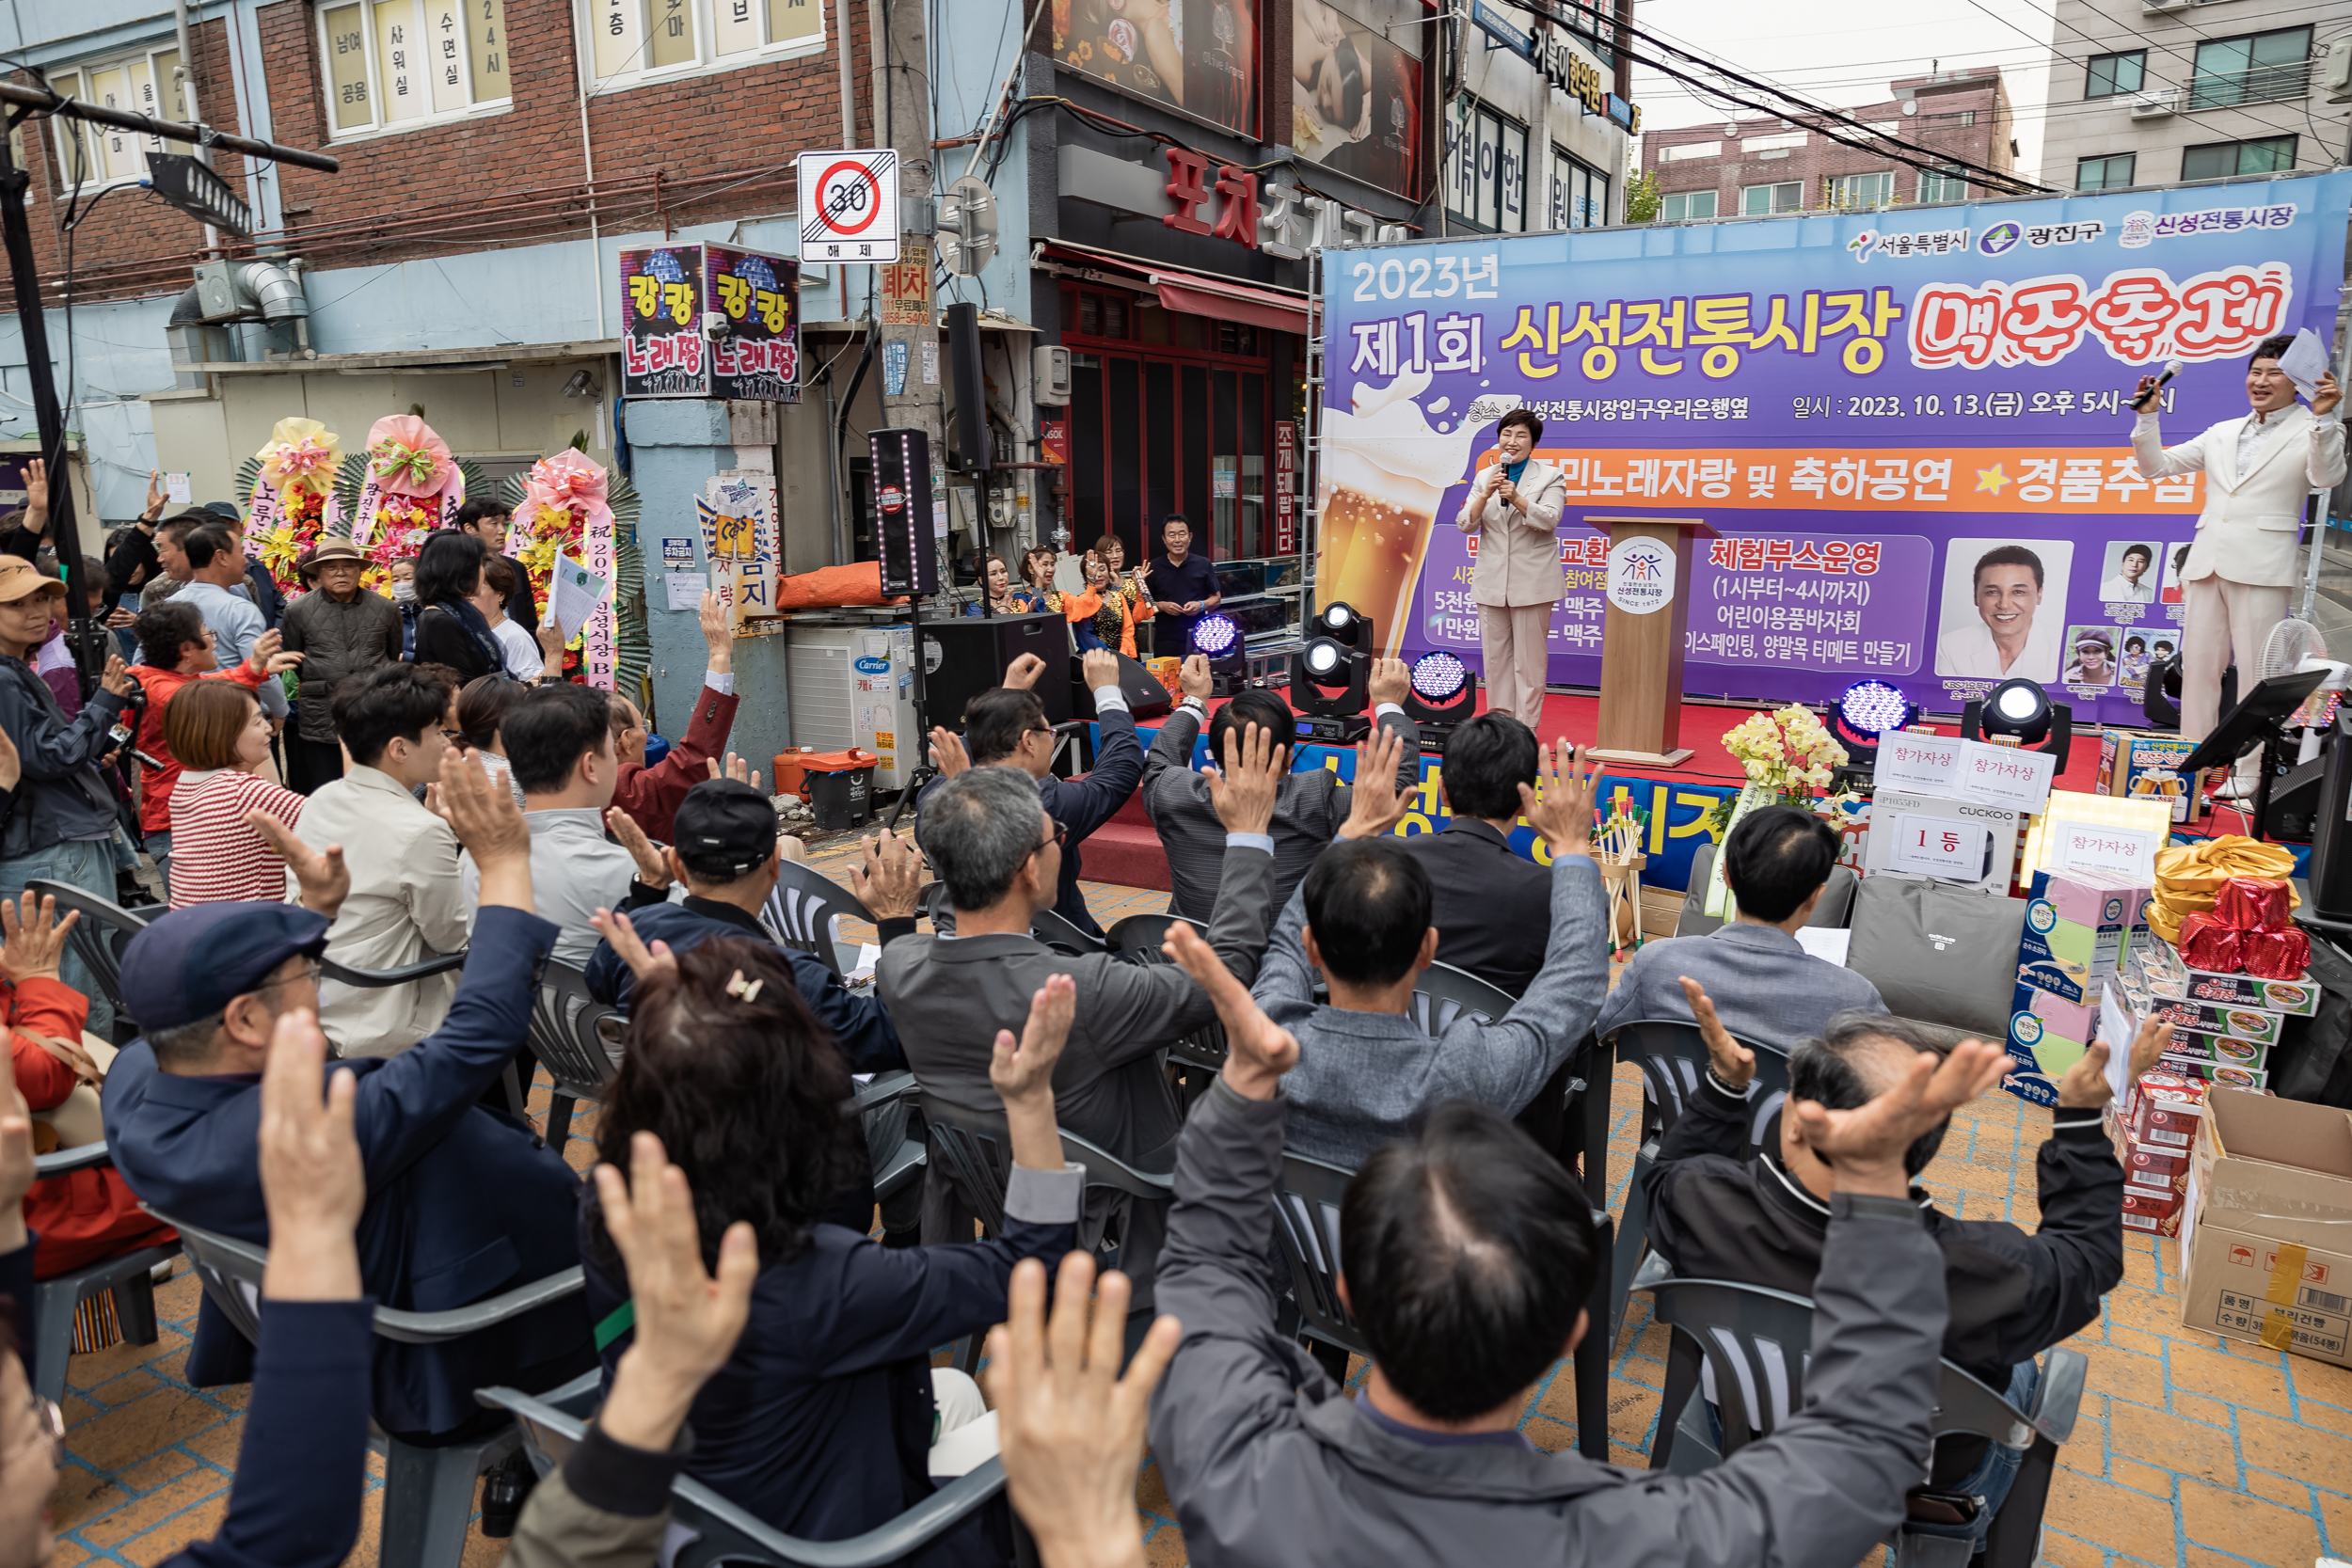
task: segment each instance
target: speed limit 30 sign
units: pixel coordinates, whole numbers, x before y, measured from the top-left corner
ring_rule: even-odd
[[[804,151],[796,156],[801,258],[803,262],[886,262],[899,260],[898,154],[892,150]]]

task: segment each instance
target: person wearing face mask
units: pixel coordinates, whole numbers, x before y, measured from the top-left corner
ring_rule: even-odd
[[[1503,414],[1498,425],[1495,459],[1472,484],[1457,517],[1458,531],[1477,537],[1471,595],[1478,608],[1489,712],[1508,712],[1533,729],[1540,730],[1547,673],[1550,618],[1565,591],[1556,531],[1565,506],[1565,478],[1559,469],[1532,456],[1544,426],[1534,413],[1523,407]]]
[[[415,560],[405,558],[392,562],[389,571],[389,594],[401,617],[403,631],[403,649],[401,657],[404,660],[413,659],[416,621],[419,606],[415,587]]]
[[[2306,409],[2280,362],[2294,340],[2280,335],[2263,341],[2249,359],[2245,384],[2250,413],[2216,423],[2182,446],[2164,446],[2153,399],[2135,420],[2133,443],[2137,472],[2150,481],[2183,473],[2204,472],[2206,499],[2186,561],[2177,573],[2183,587],[2181,736],[2201,741],[2218,721],[2221,673],[2234,661],[2243,671],[2255,668],[2272,629],[2286,616],[2296,567],[2300,526],[2309,491],[2335,486],[2346,474],[2345,436],[2338,409],[2341,391],[2332,374],[2318,377]],[[2148,399],[2158,384],[2153,375],[2140,380],[2137,396]]]
[[[270,760],[271,726],[250,689],[225,681],[204,681],[186,687],[176,695],[165,718],[166,742],[185,769],[171,793],[170,908],[232,900],[281,902],[288,892],[285,869],[246,819],[248,811],[261,810],[292,827],[301,818],[306,799],[259,775]]]

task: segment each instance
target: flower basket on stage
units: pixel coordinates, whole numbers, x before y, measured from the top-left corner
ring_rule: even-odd
[[[650,641],[644,606],[642,559],[635,537],[640,498],[625,476],[616,479],[580,451],[567,448],[534,464],[527,478],[508,478],[501,495],[515,512],[506,551],[523,564],[543,623],[551,611],[551,581],[557,557],[567,556],[608,583],[607,594],[564,651],[564,676],[644,700],[641,687],[650,665]]]
[[[277,421],[268,443],[240,467],[237,483],[246,503],[245,548],[247,556],[262,561],[280,591],[291,595],[303,590],[297,562],[340,517],[332,488],[342,455],[338,436],[315,420],[291,416]]]

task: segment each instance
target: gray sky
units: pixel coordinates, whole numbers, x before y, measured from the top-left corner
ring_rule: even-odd
[[[2053,31],[2052,0],[1900,0],[1887,6],[1824,6],[1817,0],[1636,0],[1635,25],[1686,49],[1722,61],[1819,103],[1844,108],[1886,99],[1889,80],[1926,72],[1933,61],[1942,69],[1999,66],[2016,119],[2019,170],[2030,172],[2040,165],[2042,95]],[[1645,129],[1678,127],[1755,115],[1756,111],[1700,101],[1680,84],[1637,63],[1632,81]]]

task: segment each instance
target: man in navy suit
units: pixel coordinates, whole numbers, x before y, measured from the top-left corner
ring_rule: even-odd
[[[480,908],[458,993],[441,1028],[396,1056],[335,1064],[358,1075],[355,1124],[369,1192],[357,1234],[366,1291],[385,1307],[427,1312],[459,1307],[575,1266],[578,1177],[520,1121],[478,1103],[525,1037],[534,988],[559,927],[532,913],[529,832],[507,789],[492,787],[478,761],[452,753],[443,763],[440,790],[453,830],[481,870]],[[316,1007],[317,959],[349,881],[337,845],[314,854],[280,828],[271,834],[302,883],[302,905],[224,902],[167,913],[133,939],[123,965],[124,1002],[144,1034],[119,1054],[103,1098],[106,1132],[116,1164],[139,1197],[176,1220],[265,1245],[271,1240],[256,1154],[262,1068],[278,1017]],[[376,1421],[402,1435],[453,1433],[482,1418],[472,1391],[495,1382],[543,1389],[595,1365],[583,1299],[575,1293],[508,1323],[442,1346],[375,1342],[371,1392]],[[198,1386],[251,1379],[251,1349],[205,1304],[188,1373]]]

